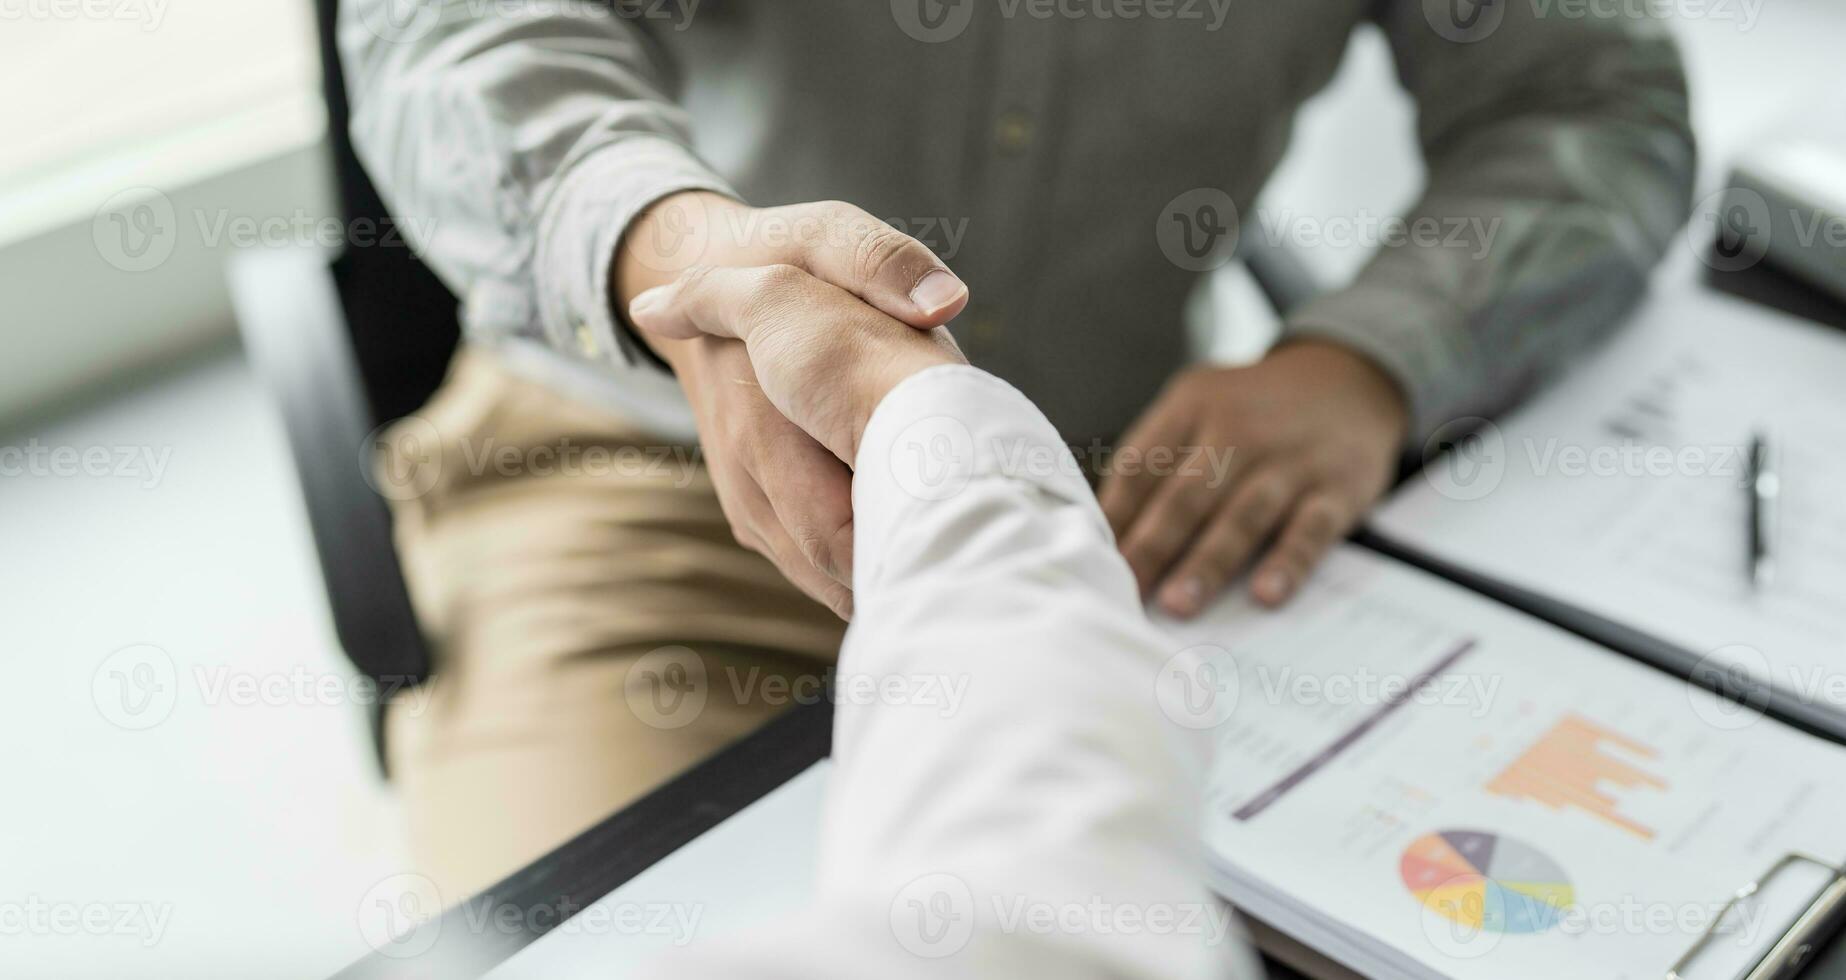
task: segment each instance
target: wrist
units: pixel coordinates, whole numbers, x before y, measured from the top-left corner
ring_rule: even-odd
[[[1269,358],[1295,363],[1314,376],[1331,378],[1338,390],[1351,392],[1366,409],[1366,415],[1382,424],[1394,448],[1402,445],[1409,435],[1409,403],[1402,386],[1385,368],[1359,350],[1334,341],[1313,337],[1287,340],[1271,352]]]
[[[669,283],[693,265],[723,265],[736,264],[717,231],[733,221],[736,212],[749,210],[747,205],[724,195],[708,191],[685,191],[660,198],[638,215],[625,230],[610,267],[609,298],[616,320],[671,367],[675,361],[668,351],[687,347],[686,342],[664,339],[644,331],[633,330],[626,314],[629,305],[640,293]]]

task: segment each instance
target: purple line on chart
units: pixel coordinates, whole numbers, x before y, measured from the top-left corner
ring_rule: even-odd
[[[1475,647],[1476,641],[1471,638],[1462,641],[1456,648],[1413,679],[1404,689],[1278,782],[1251,799],[1231,814],[1235,820],[1248,822],[1314,773],[1328,764],[1409,700],[1414,693],[1451,667]]]

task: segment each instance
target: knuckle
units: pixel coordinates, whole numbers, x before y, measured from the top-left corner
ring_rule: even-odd
[[[1277,480],[1263,479],[1252,483],[1246,492],[1241,506],[1235,508],[1237,520],[1241,529],[1248,534],[1255,536],[1265,531],[1283,505],[1286,494],[1285,489]]]
[[[1195,480],[1179,477],[1183,481],[1180,492],[1173,493],[1168,501],[1169,519],[1175,524],[1189,527],[1198,523],[1212,507],[1215,497],[1204,485],[1202,480]]]
[[[1183,532],[1178,530],[1179,524],[1167,524],[1151,532],[1144,540],[1140,550],[1148,566],[1156,570],[1167,567],[1177,555],[1183,540]]]
[[[1309,542],[1318,543],[1330,540],[1340,532],[1345,521],[1346,513],[1344,506],[1332,500],[1324,498],[1316,498],[1303,504],[1299,519],[1302,532]]]
[[[890,267],[904,256],[913,240],[881,222],[867,228],[858,237],[852,266],[859,282],[866,283],[875,282]]]
[[[831,240],[837,243],[841,234],[851,235],[867,227],[884,225],[862,208],[847,202],[835,200],[824,202],[820,205],[820,215],[823,221],[834,229],[835,237]]]
[[[1297,540],[1278,550],[1273,560],[1273,565],[1283,570],[1292,579],[1298,581],[1304,577],[1314,563],[1315,550],[1305,542]]]
[[[826,569],[831,556],[830,545],[830,535],[822,531],[810,521],[802,521],[789,528],[789,533],[801,556],[816,567]]]
[[[817,202],[813,206],[817,214],[826,220],[836,223],[850,223],[863,217],[867,214],[860,208],[848,202],[834,199]]]
[[[1190,556],[1180,572],[1196,577],[1210,590],[1228,578],[1239,557],[1235,542],[1219,540],[1214,547],[1200,547]]]
[[[759,267],[754,274],[754,291],[760,293],[787,293],[799,287],[806,275],[798,266],[785,263],[777,263]]]
[[[684,269],[675,280],[675,293],[681,297],[694,295],[706,289],[715,271],[715,267],[708,264],[695,264]]]
[[[746,322],[757,324],[776,320],[787,311],[794,298],[802,272],[794,266],[778,264],[757,268],[752,275],[752,283],[743,300],[739,313]]]
[[[1200,548],[1201,558],[1210,561],[1214,566],[1222,569],[1226,575],[1246,557],[1254,544],[1256,533],[1246,529],[1246,522],[1234,508],[1228,508],[1216,517],[1216,525],[1208,534],[1209,546]]]

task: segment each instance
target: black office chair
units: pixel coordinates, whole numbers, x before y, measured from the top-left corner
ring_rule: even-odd
[[[300,481],[338,640],[350,661],[386,695],[424,681],[432,661],[413,613],[392,541],[390,512],[367,478],[374,431],[422,405],[439,385],[459,337],[455,298],[407,248],[380,246],[334,252],[250,252],[232,261],[228,272],[235,313],[246,351],[259,380],[277,399]],[[389,215],[353,152],[348,133],[349,107],[333,41],[335,0],[316,0],[330,143],[344,218],[388,227]],[[382,697],[369,713],[375,743],[383,767]]]

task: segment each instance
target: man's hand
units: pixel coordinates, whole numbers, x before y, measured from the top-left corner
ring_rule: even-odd
[[[628,312],[635,325],[656,336],[680,340],[720,338],[719,347],[735,353],[739,340],[767,402],[845,465],[856,458],[861,434],[880,400],[902,380],[931,366],[968,363],[945,329],[919,330],[870,308],[848,292],[807,275],[792,266],[777,265],[752,268],[696,267],[671,284],[642,293],[631,305]]]
[[[1178,375],[1128,434],[1100,491],[1101,503],[1143,591],[1173,616],[1194,617],[1268,543],[1251,580],[1252,593],[1264,604],[1277,605],[1291,597],[1326,551],[1353,528],[1389,484],[1408,425],[1405,400],[1394,382],[1366,358],[1337,344],[1310,340],[1286,344],[1250,368],[1196,368]],[[1149,450],[1168,449],[1154,457],[1171,465],[1150,465]]]
[[[627,309],[640,293],[677,280],[690,269],[693,281],[732,287],[724,290],[688,289],[677,294],[696,301],[701,322],[730,323],[736,335],[773,310],[807,321],[815,336],[850,335],[872,324],[901,326],[915,333],[946,323],[967,304],[967,288],[923,245],[849,204],[827,203],[758,210],[713,193],[694,192],[665,198],[630,226],[617,255],[611,294],[618,310]],[[771,559],[800,588],[850,619],[852,546],[851,473],[835,445],[821,445],[766,398],[744,344],[684,329],[644,335],[651,347],[673,368],[693,408],[704,452],[723,509],[739,542]],[[775,268],[742,281],[719,273],[727,268]],[[818,290],[830,290],[825,305],[812,305]]]

